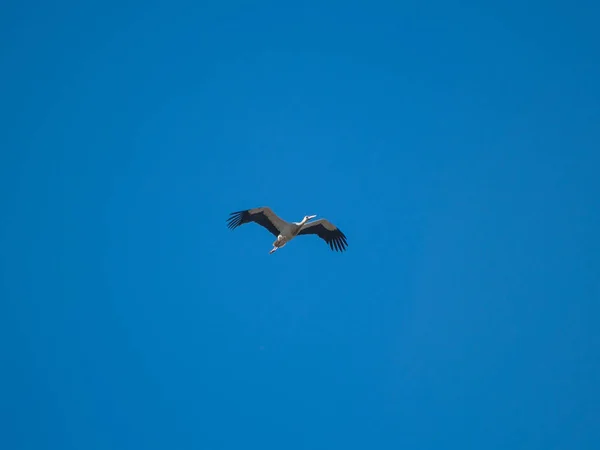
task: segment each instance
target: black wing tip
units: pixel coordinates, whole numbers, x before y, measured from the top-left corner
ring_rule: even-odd
[[[346,237],[343,232],[338,229],[334,230],[334,235],[328,242],[328,243],[332,251],[341,252],[346,251],[348,245]]]
[[[330,244],[331,250],[337,252],[345,252],[347,250],[346,247],[340,246],[335,246]]]
[[[244,214],[247,211],[235,211],[237,212],[232,212],[226,220],[227,221],[227,225],[229,229],[234,229],[241,225],[243,220]]]

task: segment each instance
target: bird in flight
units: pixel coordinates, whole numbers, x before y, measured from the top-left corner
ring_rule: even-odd
[[[227,220],[228,228],[234,229],[243,224],[253,222],[263,226],[277,238],[273,243],[273,247],[269,253],[272,254],[278,249],[283,247],[294,238],[300,235],[316,235],[325,241],[333,251],[344,251],[348,245],[344,233],[326,219],[320,219],[310,222],[317,215],[310,215],[306,216],[299,222],[289,222],[285,221],[279,217],[268,207],[257,208],[239,211],[231,213]]]

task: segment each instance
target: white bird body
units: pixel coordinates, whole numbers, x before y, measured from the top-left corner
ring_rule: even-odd
[[[271,232],[277,238],[273,243],[273,247],[269,253],[273,253],[278,249],[284,246],[299,235],[306,234],[314,234],[325,240],[332,250],[339,251],[344,251],[347,245],[346,236],[335,226],[325,219],[320,219],[313,222],[308,222],[317,216],[314,215],[306,216],[299,222],[289,222],[285,221],[279,217],[268,207],[262,207],[231,213],[228,219],[228,227],[232,230],[245,223],[254,222],[262,226]]]

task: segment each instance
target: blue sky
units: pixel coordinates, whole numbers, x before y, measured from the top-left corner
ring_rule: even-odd
[[[598,2],[504,2],[498,6],[469,2],[306,2],[283,5],[279,2],[9,2],[0,7],[0,85],[2,130],[0,134],[0,267],[2,387],[0,446],[7,449],[401,449],[594,449],[600,447],[600,289],[599,126]],[[229,212],[265,205],[293,222],[310,213],[330,219],[348,235],[349,251],[339,255],[315,237],[302,237],[270,256],[272,235],[249,224],[231,232],[224,223]]]

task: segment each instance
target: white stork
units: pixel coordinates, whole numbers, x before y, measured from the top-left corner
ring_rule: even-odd
[[[269,253],[271,254],[285,245],[294,238],[299,235],[306,235],[310,234],[317,235],[327,243],[333,251],[344,251],[347,245],[346,236],[334,225],[325,219],[321,219],[311,222],[307,222],[317,216],[315,215],[306,216],[299,222],[288,222],[283,220],[279,217],[268,207],[260,207],[252,209],[234,212],[230,216],[227,220],[229,229],[234,229],[245,223],[254,222],[264,227],[277,238],[273,243],[273,247]]]

